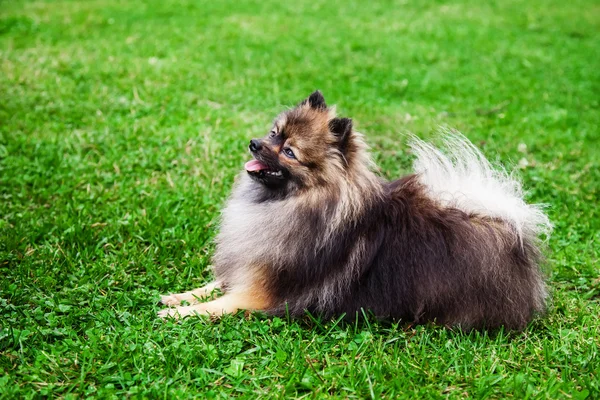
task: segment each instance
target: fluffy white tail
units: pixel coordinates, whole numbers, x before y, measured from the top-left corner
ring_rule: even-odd
[[[441,205],[458,208],[468,213],[473,213],[502,219],[512,227],[520,240],[537,238],[541,233],[548,237],[553,227],[543,210],[543,205],[528,204],[524,201],[521,183],[514,175],[508,173],[502,168],[494,168],[484,156],[471,142],[458,132],[443,131],[444,152],[415,137],[410,139],[410,146],[417,157],[413,166],[421,182],[427,189],[430,196],[439,201]]]

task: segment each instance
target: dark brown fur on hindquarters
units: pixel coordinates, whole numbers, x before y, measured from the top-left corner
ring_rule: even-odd
[[[291,315],[300,315],[306,310],[330,316],[346,313],[353,316],[362,307],[383,318],[397,318],[418,323],[434,320],[438,323],[473,328],[505,326],[512,329],[523,329],[535,311],[542,311],[544,291],[539,271],[535,267],[539,257],[537,250],[528,243],[519,244],[501,223],[465,213],[456,209],[441,209],[424,196],[419,183],[412,176],[386,185],[385,196],[375,203],[331,243],[328,254],[306,252],[306,257],[272,275],[271,290],[283,305],[271,311],[282,314],[284,301]],[[350,245],[361,237],[367,238],[361,270],[354,279],[345,277],[343,269]],[[319,283],[332,278],[342,279],[347,286],[336,293],[324,307],[320,307],[313,294]],[[319,221],[308,209],[302,219],[312,222],[311,231],[326,230],[326,220]],[[311,265],[309,270],[301,265]],[[309,249],[315,244],[307,243]]]
[[[266,138],[253,140],[249,146],[255,159],[247,164],[224,210],[214,261],[216,279],[226,286],[231,299],[254,299],[259,287],[268,303],[240,300],[240,304],[228,304],[228,310],[238,308],[257,308],[273,314],[303,315],[307,311],[329,317],[345,314],[352,317],[363,308],[380,318],[422,323],[429,321],[466,328],[492,328],[504,326],[510,329],[523,329],[535,313],[543,311],[546,292],[541,272],[538,233],[549,227],[546,216],[537,208],[523,203],[517,190],[498,193],[515,206],[516,211],[471,192],[474,199],[448,198],[442,183],[436,183],[435,172],[420,172],[392,182],[384,182],[373,173],[362,136],[354,131],[350,119],[336,117],[333,109],[327,107],[320,92],[316,92],[295,108],[280,114]],[[484,176],[492,181],[482,183],[483,189],[519,186],[507,176],[490,172],[487,164],[464,138],[454,135],[450,140],[472,165],[474,180]],[[452,176],[453,171],[444,169],[447,163],[438,163],[437,152],[419,143],[423,163]],[[456,170],[468,177],[468,167]],[[476,206],[478,201],[489,204],[490,208]]]

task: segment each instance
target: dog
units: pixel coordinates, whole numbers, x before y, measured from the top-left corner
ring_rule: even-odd
[[[419,324],[429,322],[468,329],[494,329],[502,326],[510,330],[520,330],[545,309],[547,290],[541,266],[543,239],[549,235],[552,227],[541,206],[525,204],[520,182],[502,169],[494,168],[464,136],[454,132],[445,132],[445,153],[413,136],[409,144],[416,157],[413,174],[388,182],[377,176],[362,135],[354,130],[352,119],[336,117],[335,107],[328,107],[321,92],[316,91],[295,107],[279,114],[265,138],[251,140],[249,146],[253,159],[246,164],[223,211],[213,259],[215,281],[204,287],[184,293],[162,296],[161,303],[176,307],[160,310],[159,317],[183,317],[194,314],[217,316],[242,310],[260,310],[272,315],[301,316],[308,312],[327,318],[342,316],[357,318],[366,310],[377,318]],[[223,294],[219,297],[214,296],[217,289]]]

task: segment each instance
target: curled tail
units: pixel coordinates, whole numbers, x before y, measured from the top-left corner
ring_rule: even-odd
[[[442,151],[416,137],[412,137],[409,144],[416,156],[413,167],[431,198],[436,199],[443,206],[455,207],[466,212],[500,219],[508,223],[521,242],[525,239],[535,241],[542,234],[548,237],[552,229],[552,225],[543,210],[543,205],[528,204],[523,200],[524,194],[520,181],[512,174],[507,173],[503,168],[494,168],[481,152],[466,138],[460,133],[452,131],[444,131],[442,137],[444,145]]]

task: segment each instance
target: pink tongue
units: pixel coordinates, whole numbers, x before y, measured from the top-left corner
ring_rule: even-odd
[[[245,169],[248,171],[258,171],[269,168],[266,165],[261,162],[257,160],[251,160],[245,164]]]

